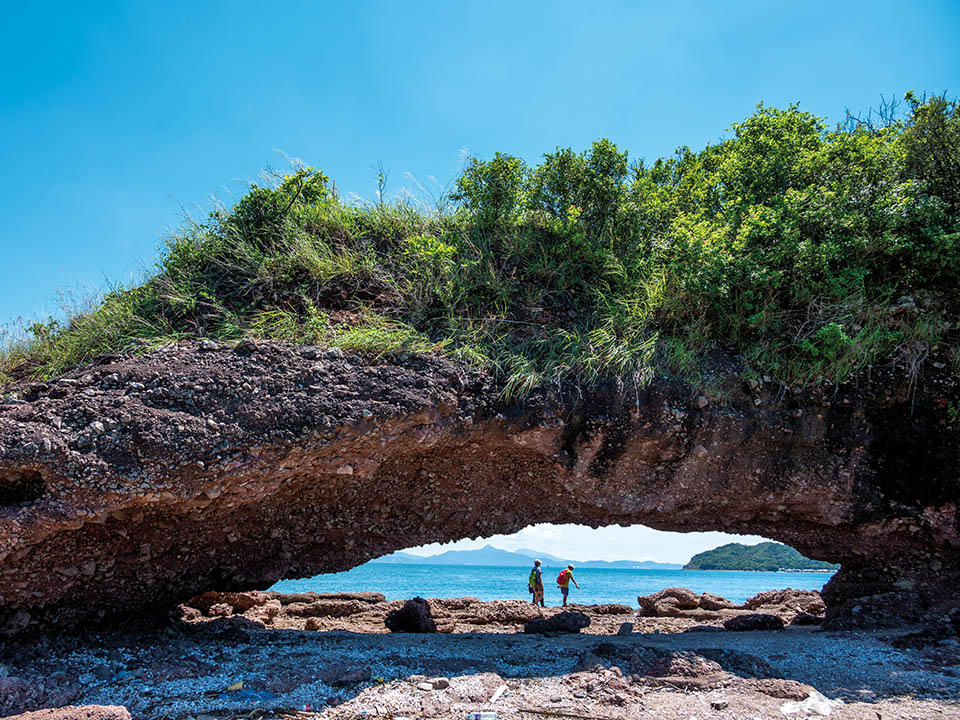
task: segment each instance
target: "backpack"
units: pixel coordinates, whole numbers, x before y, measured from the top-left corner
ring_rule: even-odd
[[[528,579],[528,584],[531,588],[536,586],[536,570],[535,568],[531,570]]]
[[[567,572],[566,568],[560,572],[560,573],[557,578],[557,581],[556,581],[558,585],[563,585]]]

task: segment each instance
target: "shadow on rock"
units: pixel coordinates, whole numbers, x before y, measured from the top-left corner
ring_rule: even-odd
[[[529,634],[564,633],[579,633],[581,629],[588,627],[591,622],[590,618],[582,612],[565,611],[548,618],[541,618],[530,620],[524,624],[524,633]]]

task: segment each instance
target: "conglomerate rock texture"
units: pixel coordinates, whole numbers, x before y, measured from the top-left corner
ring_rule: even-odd
[[[917,621],[942,615],[956,605],[954,590],[960,581],[958,392],[950,376],[932,371],[912,380],[889,368],[828,391],[803,392],[767,382],[745,382],[735,361],[715,358],[700,389],[659,377],[642,388],[611,383],[588,391],[562,387],[541,391],[518,403],[506,403],[491,379],[438,357],[403,357],[371,362],[334,350],[245,342],[233,349],[208,342],[173,345],[133,358],[109,358],[55,381],[19,387],[0,407],[0,625],[5,634],[154,613],[207,590],[263,589],[279,579],[343,570],[394,550],[417,544],[515,531],[531,523],[640,524],[665,530],[716,530],[764,535],[790,544],[808,556],[843,564],[824,592],[828,626]],[[625,555],[641,555],[644,548],[624,548]]]

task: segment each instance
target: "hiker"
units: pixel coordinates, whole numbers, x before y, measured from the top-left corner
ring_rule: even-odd
[[[532,601],[534,605],[544,606],[544,589],[542,577],[541,561],[538,559],[534,561],[534,566],[529,575],[528,580],[529,591],[534,596]]]
[[[580,589],[578,584],[573,575],[574,566],[571,564],[566,569],[562,570],[557,579],[557,583],[561,591],[563,598],[563,606],[566,608],[569,589],[569,582],[573,582],[577,589]]]

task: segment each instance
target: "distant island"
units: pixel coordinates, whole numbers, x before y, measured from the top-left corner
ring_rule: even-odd
[[[764,542],[751,546],[735,543],[728,544],[694,555],[682,569],[687,570],[729,570],[752,571],[779,571],[792,570],[815,571],[836,571],[840,566],[807,558],[791,547],[775,542]]]
[[[678,563],[663,563],[651,561],[627,560],[604,561],[600,560],[578,561],[561,558],[547,553],[526,549],[508,551],[487,545],[477,550],[453,550],[430,556],[419,556],[401,551],[376,559],[370,562],[378,563],[433,565],[496,566],[518,567],[531,565],[534,559],[541,559],[545,567],[562,567],[573,563],[577,568],[678,570],[683,566]]]

